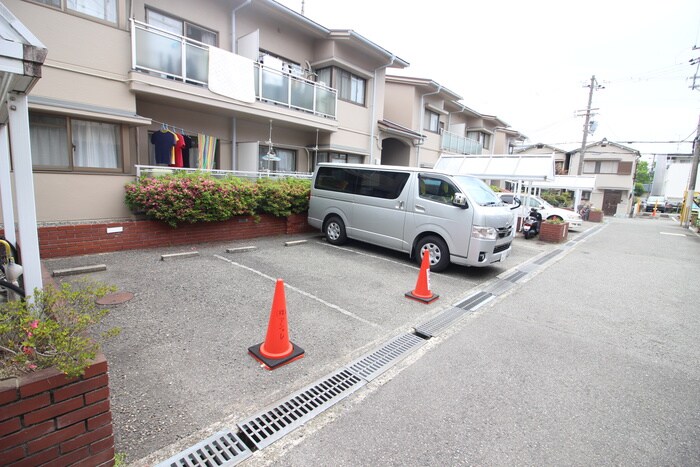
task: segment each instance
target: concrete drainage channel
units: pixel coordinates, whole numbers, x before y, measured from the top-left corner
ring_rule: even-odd
[[[502,278],[497,279],[480,291],[475,292],[446,309],[424,323],[414,327],[414,331],[396,336],[378,348],[252,416],[236,424],[236,428],[219,432],[157,465],[157,467],[209,467],[237,465],[252,456],[254,452],[265,448],[363,387],[463,317],[508,291],[529,274],[533,273],[581,241],[598,232],[603,225],[588,231],[575,239],[548,253],[517,267]]]

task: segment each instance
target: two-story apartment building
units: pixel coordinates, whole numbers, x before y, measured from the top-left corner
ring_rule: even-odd
[[[271,170],[310,172],[317,161],[379,162],[381,142],[378,121],[383,121],[385,70],[406,67],[408,63],[351,30],[330,30],[272,0],[207,0],[195,3],[178,0],[94,0],[86,3],[67,0],[6,0],[5,4],[48,48],[42,77],[28,100],[38,222],[43,223],[76,223],[132,217],[124,204],[123,185],[133,179],[137,164],[254,171]],[[165,156],[172,146],[185,144],[182,157]]]
[[[384,115],[386,131],[382,152],[382,163],[396,165],[405,165],[425,167],[432,167],[443,153],[452,154],[486,154],[509,153],[511,147],[524,138],[520,133],[508,129],[508,125],[497,117],[480,113],[461,104],[462,97],[439,83],[428,79],[388,75],[386,79],[386,87]],[[397,126],[405,131],[404,135],[395,134]]]
[[[560,175],[579,175],[588,177],[595,176],[595,186],[592,191],[583,191],[581,201],[591,204],[595,208],[601,209],[608,216],[625,216],[630,212],[633,201],[634,185],[634,179],[637,161],[640,156],[640,152],[618,143],[610,142],[605,138],[600,141],[588,144],[583,151],[583,163],[581,175],[578,173],[581,159],[581,149],[567,151],[549,145],[539,144],[529,146],[518,151],[523,154],[554,154],[555,174]]]

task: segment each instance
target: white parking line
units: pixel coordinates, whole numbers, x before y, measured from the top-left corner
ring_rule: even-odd
[[[284,286],[298,293],[314,300],[349,317],[374,327],[381,328],[381,325],[378,324],[365,319],[353,313],[339,307],[322,299],[288,284],[285,282]],[[236,266],[247,270],[276,283],[277,279],[262,272],[236,262],[216,254],[213,256],[222,260]]]
[[[684,237],[687,235],[679,233],[664,232],[660,232],[660,234],[665,235],[676,236],[680,236]]]
[[[420,268],[416,266],[409,264],[388,259],[384,257],[369,254],[360,252],[349,248],[332,245],[326,242],[318,241],[317,243],[321,244],[325,246],[353,253],[358,255],[365,256],[376,259],[388,262],[405,267],[419,270]]]

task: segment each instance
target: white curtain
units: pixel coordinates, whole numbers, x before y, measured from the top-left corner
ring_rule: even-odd
[[[68,146],[67,139],[66,123],[64,118],[60,117],[36,117],[32,116],[30,128],[30,140],[33,165],[42,166],[65,167],[69,167],[69,161],[67,157],[67,150]]]
[[[72,120],[72,133],[74,149],[74,166],[79,167],[108,168],[119,168],[119,158],[120,148],[118,126],[106,123],[77,120]]]

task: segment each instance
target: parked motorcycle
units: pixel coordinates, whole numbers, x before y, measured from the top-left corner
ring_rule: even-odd
[[[531,208],[530,213],[523,220],[523,234],[526,240],[534,237],[539,233],[542,220],[542,215],[535,208]]]

